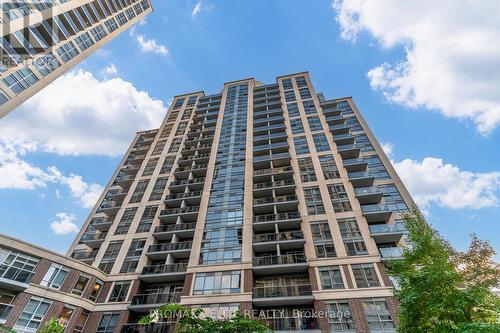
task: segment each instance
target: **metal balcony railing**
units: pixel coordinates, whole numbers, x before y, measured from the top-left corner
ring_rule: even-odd
[[[132,300],[131,305],[151,305],[173,303],[179,303],[181,294],[179,293],[165,293],[163,294],[140,294],[133,296]]]
[[[288,167],[284,167],[274,168],[268,169],[254,170],[253,174],[254,176],[272,174],[277,174],[281,173],[292,172],[293,170],[294,169],[290,166],[286,166]]]
[[[307,263],[305,253],[295,253],[297,254],[275,255],[261,256],[253,258],[253,265],[258,266],[283,265]]]
[[[189,198],[198,197],[202,195],[202,191],[192,191],[194,192],[180,193],[175,193],[167,195],[165,199],[166,200],[180,199]]]
[[[154,244],[149,246],[148,252],[161,252],[174,251],[191,249],[192,245],[192,241],[188,241],[186,242],[173,243],[159,244]]]
[[[295,185],[295,183],[293,179],[289,179],[291,180],[281,180],[273,182],[255,183],[253,185],[253,189],[263,189],[276,187],[291,186]]]
[[[165,209],[160,212],[160,216],[171,215],[181,214],[188,213],[195,213],[199,211],[199,206],[187,206],[189,207],[175,208]]]
[[[155,233],[170,232],[186,230],[191,230],[196,228],[196,222],[192,222],[194,223],[186,223],[167,225],[161,225],[156,227],[155,229]]]
[[[297,196],[293,194],[294,195],[287,195],[271,197],[253,199],[253,204],[256,205],[269,204],[286,202],[293,201],[298,201]]]
[[[253,287],[253,297],[256,298],[287,297],[291,297],[308,296],[312,295],[312,289],[310,284],[300,284],[296,285],[273,286],[263,287]]]
[[[186,272],[187,268],[187,263],[178,263],[174,264],[170,264],[154,265],[145,266],[142,271],[141,275],[147,275],[162,274],[171,273]]]
[[[269,222],[279,221],[283,220],[298,219],[301,217],[299,212],[297,211],[293,211],[295,212],[290,212],[274,214],[258,215],[254,216],[253,219],[254,223]]]
[[[301,231],[284,231],[286,232],[275,233],[271,233],[254,235],[253,238],[253,242],[256,243],[272,242],[283,241],[298,240],[302,240],[304,239],[303,232]]]

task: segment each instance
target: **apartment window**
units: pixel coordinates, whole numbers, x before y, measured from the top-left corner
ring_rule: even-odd
[[[15,299],[16,295],[15,293],[7,291],[0,289],[0,322],[5,321],[9,315],[11,310],[13,307],[13,303]]]
[[[104,313],[101,318],[101,320],[98,327],[96,331],[96,333],[113,333],[117,323],[119,317],[119,313]]]
[[[90,280],[90,277],[86,275],[83,275],[81,274],[78,279],[71,293],[79,296],[83,296],[82,295]]]
[[[37,258],[25,255],[18,252],[8,250],[0,247],[0,278],[8,279],[25,283],[29,283],[33,274],[38,263],[38,259]]]
[[[122,239],[119,241],[114,241],[110,242],[106,251],[99,265],[99,269],[108,274],[111,272],[112,268],[120,250],[123,243]]]
[[[408,212],[408,208],[398,190],[394,184],[390,184],[386,185],[380,185],[376,188],[383,194],[384,203],[388,206],[391,211],[396,212],[403,213]]]
[[[16,95],[20,93],[37,82],[39,80],[34,73],[30,69],[26,68],[21,68],[12,74],[3,79],[3,80],[7,87],[11,89]]]
[[[192,109],[186,109],[184,113],[183,112],[181,120],[186,120],[190,118],[192,114]]]
[[[177,117],[179,114],[179,110],[175,111],[174,111],[169,115],[168,120],[170,122],[174,122]],[[173,127],[173,123],[169,124],[169,127],[170,125],[172,129]]]
[[[220,272],[198,273],[196,275],[194,289],[193,294],[197,295],[204,294],[202,295],[213,294],[223,294],[240,293],[240,271],[226,271],[224,272]]]
[[[161,200],[164,191],[167,183],[168,177],[162,177],[157,179],[153,188],[150,196],[149,201]]]
[[[394,321],[390,313],[387,303],[385,299],[378,299],[373,299],[363,300],[362,303],[364,314],[370,330],[372,332],[396,332],[395,325]]]
[[[109,297],[108,302],[124,302],[126,299],[127,294],[130,287],[131,283],[130,281],[117,281],[119,282],[114,282],[112,291],[111,292]]]
[[[330,301],[327,303],[329,327],[331,332],[344,332],[355,333],[356,329],[355,325],[352,319],[352,313],[348,302],[343,300],[339,300],[337,301]]]
[[[118,224],[114,234],[117,235],[122,234],[126,234],[129,230],[130,227],[132,223],[138,208],[134,206],[134,208],[126,208]]]
[[[328,185],[328,189],[333,208],[336,213],[348,211],[353,211],[350,203],[344,186],[340,184],[337,185]]]
[[[86,310],[82,310],[82,311],[75,322],[75,325],[73,329],[72,333],[82,333],[86,324],[87,321],[90,315],[90,312]]]
[[[89,295],[89,300],[95,302],[97,299],[103,286],[103,282],[101,280],[97,279],[94,284],[92,288],[91,292]]]
[[[182,135],[183,135],[186,130],[187,126],[187,122],[182,122],[184,123],[179,123],[179,125],[176,131],[175,136]]]
[[[176,157],[174,156],[167,156],[164,161],[162,165],[160,170],[160,174],[164,174],[171,171],[172,168]]]
[[[317,187],[308,187],[304,188],[304,193],[307,209],[308,214],[311,215],[323,214],[326,212],[325,211],[320,192],[319,187],[315,186]]]
[[[146,239],[134,239],[131,243],[122,266],[120,272],[121,273],[135,272],[146,243]]]
[[[36,331],[39,327],[51,304],[51,302],[47,300],[39,298],[32,297],[24,309],[17,321],[14,327],[14,330],[19,331]]]
[[[168,137],[173,127],[173,124],[167,124],[163,129],[160,135],[160,138]]]
[[[105,26],[109,33],[113,32],[114,31],[118,28],[118,26],[115,19],[113,18],[111,18],[104,22]]]
[[[45,275],[45,276],[41,282],[40,285],[55,289],[60,289],[60,288],[66,277],[68,273],[68,269],[61,265],[56,264],[52,264],[51,266]]]
[[[316,149],[317,152],[330,151],[330,147],[327,140],[326,135],[322,133],[318,133],[320,134],[315,134],[313,135],[313,139]]]
[[[75,38],[75,40],[77,44],[81,51],[83,51],[87,49],[94,44],[94,42],[90,36],[91,35],[87,32],[86,32]]]
[[[313,163],[311,158],[309,157],[304,157],[306,158],[302,158],[298,159],[300,174],[302,182],[308,182],[315,181],[317,180],[314,169]]]
[[[127,21],[127,17],[126,19],[125,13],[121,12],[119,13],[118,14],[116,18],[118,22],[118,23],[120,26],[125,24]]]
[[[144,194],[148,185],[149,181],[149,179],[145,180],[142,180],[138,182],[133,194],[130,199],[129,203],[136,203],[141,202]]]
[[[299,93],[302,100],[309,99],[313,98],[312,97],[310,92],[308,88],[306,87],[299,89]]]
[[[196,96],[190,96],[187,103],[188,108],[190,106],[194,106],[196,103],[198,97]]]
[[[296,100],[295,92],[292,90],[288,90],[290,91],[285,91],[285,98],[286,102],[291,102]]]
[[[162,140],[159,140],[156,144],[151,154],[152,155],[156,155],[161,154],[164,148],[167,141],[166,139]]]
[[[46,76],[50,73],[57,69],[60,65],[58,61],[52,53],[48,53],[48,54],[39,58],[34,61],[34,65],[38,70],[41,75],[45,77]]]
[[[363,160],[368,163],[367,164],[367,169],[369,174],[377,179],[389,179],[390,177],[387,171],[382,162],[378,156],[372,156],[370,157],[365,157]]]
[[[368,254],[368,252],[357,222],[355,218],[347,218],[343,219],[338,219],[338,223],[346,251],[348,256],[364,255]]]
[[[180,147],[182,140],[182,138],[178,138],[173,140],[168,151],[168,153],[173,153],[178,151]]]
[[[305,78],[306,77],[300,76],[299,77],[295,77],[295,79],[296,83],[299,88],[304,87],[308,86],[307,85],[307,82]]]
[[[133,19],[136,15],[133,9],[134,8],[127,8],[125,11],[125,13],[127,17],[128,21],[129,20]]]
[[[66,62],[78,55],[78,52],[74,44],[71,41],[55,50],[56,51],[63,61]]]
[[[6,103],[10,98],[5,92],[4,90],[0,88],[0,106]]]
[[[351,266],[353,272],[357,287],[362,288],[379,287],[380,285],[373,264],[357,264]]]
[[[290,118],[292,117],[296,117],[300,116],[299,109],[297,103],[288,103],[287,106],[288,114]]]
[[[99,41],[106,37],[107,33],[104,29],[102,25],[99,25],[91,29],[91,32],[93,37],[95,41]]]
[[[318,116],[316,116],[307,118],[308,119],[308,123],[311,131],[316,131],[323,130],[323,127],[321,121]]]
[[[71,306],[65,305],[64,305],[62,310],[60,314],[58,319],[61,324],[65,327],[67,326],[75,310],[75,308]]]
[[[293,89],[292,80],[290,79],[286,79],[282,80],[283,89],[286,90],[288,90]]]
[[[339,173],[338,168],[332,155],[324,155],[319,157],[320,162],[323,173],[325,180],[340,178],[340,174]]]
[[[354,141],[356,145],[360,147],[360,152],[374,151],[374,149],[367,135],[363,134],[362,134],[354,136],[356,137]]]
[[[179,98],[175,101],[174,108],[175,109],[182,107],[183,104],[185,100],[185,98]]]
[[[345,289],[344,284],[340,270],[340,266],[328,266],[326,267],[320,267],[319,270],[322,285],[323,289]]]
[[[304,111],[307,115],[309,114],[313,114],[317,113],[317,111],[313,101],[311,100],[307,100],[302,102],[303,103]]]
[[[363,129],[356,117],[350,117],[346,118],[346,125],[348,125],[350,129],[351,132],[356,132],[363,131]]]
[[[290,119],[290,124],[292,132],[292,134],[299,134],[304,133],[304,128],[302,122],[303,121],[299,118],[293,118],[295,119]]]
[[[144,232],[149,232],[153,223],[158,207],[159,206],[147,206],[144,211],[141,218],[138,226],[136,231],[137,233]]]
[[[317,259],[318,258],[327,258],[336,257],[336,253],[334,245],[329,226],[327,221],[320,221],[318,222],[311,222],[311,231]]]
[[[309,150],[306,138],[307,137],[303,136],[301,137],[295,137],[293,138],[296,152],[297,155],[306,154],[310,153],[309,152]]]
[[[143,178],[145,176],[149,176],[153,174],[157,164],[159,158],[151,158],[153,159],[149,159],[142,174]]]

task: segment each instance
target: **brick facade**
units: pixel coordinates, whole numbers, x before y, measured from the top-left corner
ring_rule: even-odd
[[[320,300],[316,300],[315,302],[314,300],[314,308],[317,314],[322,314],[318,316],[317,321],[318,326],[322,333],[328,333],[329,331],[329,327],[328,318],[326,317],[327,311],[327,307],[325,302]]]
[[[244,270],[243,271],[243,279],[244,281],[243,292],[252,292],[253,282],[253,271],[250,269],[246,269]]]
[[[31,295],[21,292],[15,298],[13,303],[13,307],[10,312],[7,318],[5,325],[7,327],[12,328],[16,322],[18,318],[23,311],[26,305],[29,301],[31,299]]]
[[[190,292],[192,282],[194,275],[193,273],[187,273],[186,276],[183,287],[182,295],[180,296],[188,296]]]
[[[31,279],[31,283],[37,284],[41,284],[40,283],[46,274],[52,263],[49,259],[42,258],[36,267],[35,273]]]

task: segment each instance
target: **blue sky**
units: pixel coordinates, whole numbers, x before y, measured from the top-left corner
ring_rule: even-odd
[[[92,204],[119,162],[135,131],[157,127],[174,95],[203,89],[208,94],[220,91],[223,82],[249,77],[265,83],[273,83],[276,76],[302,71],[309,71],[316,89],[328,98],[352,96],[378,139],[386,148],[405,182],[435,227],[458,248],[464,249],[472,232],[490,240],[500,251],[500,232],[498,200],[500,192],[499,148],[500,96],[486,87],[497,84],[495,58],[500,52],[497,48],[471,53],[464,45],[454,42],[475,28],[478,40],[496,32],[496,25],[480,18],[488,12],[477,12],[474,18],[464,17],[443,3],[439,6],[411,5],[385,0],[377,7],[360,0],[350,3],[323,1],[162,1],[153,1],[155,9],[143,23],[124,33],[27,103],[0,121],[0,232],[33,242],[57,251],[65,252],[88,213]],[[435,23],[443,10],[448,10],[448,17],[439,19],[438,30]],[[115,124],[119,129],[108,132]]]

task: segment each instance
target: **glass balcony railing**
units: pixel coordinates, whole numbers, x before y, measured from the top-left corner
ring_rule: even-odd
[[[75,251],[72,257],[76,260],[94,260],[97,254],[97,251]]]
[[[296,254],[276,255],[271,255],[255,257],[253,259],[253,264],[256,266],[285,265],[296,264],[300,264],[307,263],[305,253],[294,253]]]
[[[97,232],[95,233],[87,233],[82,236],[81,240],[82,242],[99,241],[104,240],[107,234],[106,232]]]
[[[263,135],[255,136],[253,138],[254,141],[265,140],[276,138],[286,138],[287,136],[286,132],[282,132],[280,133],[267,134]]]
[[[379,248],[379,251],[383,259],[399,259],[403,257],[403,249],[399,247],[386,247],[382,248]]]
[[[186,272],[187,268],[187,263],[178,263],[174,264],[170,264],[154,265],[145,266],[142,271],[142,275],[167,274],[165,273],[179,273]]]
[[[361,188],[355,188],[355,194],[358,195],[362,195],[377,194],[381,194],[380,189],[376,187],[363,187]]]
[[[372,213],[383,212],[387,212],[391,211],[390,207],[388,205],[382,204],[372,204],[368,205],[363,205],[361,206],[363,214],[364,213]]]
[[[263,189],[277,187],[290,186],[294,186],[295,184],[294,180],[290,179],[291,180],[281,180],[273,182],[255,183],[253,185],[253,189]]]
[[[303,232],[301,231],[285,231],[287,232],[274,233],[262,234],[254,235],[253,238],[254,243],[276,242],[281,241],[299,240],[303,240],[304,239]]]
[[[177,208],[165,209],[160,212],[160,216],[171,215],[183,214],[188,213],[195,213],[199,211],[199,206],[186,206],[188,207]]]
[[[253,161],[256,162],[268,161],[276,159],[286,158],[290,158],[290,153],[286,152],[284,153],[272,154],[261,156],[257,156],[253,158]]]
[[[191,249],[192,245],[192,241],[189,241],[185,242],[174,243],[158,244],[154,244],[149,246],[148,252],[162,252],[173,251],[186,250]]]
[[[156,227],[155,229],[155,233],[171,232],[178,231],[188,230],[192,230],[196,228],[196,222],[192,223],[186,223],[167,225],[161,225]]]
[[[284,195],[282,196],[270,197],[253,199],[253,204],[256,205],[270,204],[277,203],[287,202],[292,201],[296,201],[298,200],[296,195]]]
[[[256,151],[266,150],[271,149],[280,148],[284,148],[289,147],[288,142],[286,141],[282,142],[279,142],[270,144],[260,145],[254,145],[253,150]]]
[[[255,215],[253,218],[254,223],[270,222],[283,221],[295,219],[300,219],[301,217],[299,212],[297,211],[293,211],[295,212],[289,212],[274,214],[259,215]]]
[[[293,168],[290,166],[286,166],[288,167],[274,168],[268,169],[254,170],[253,174],[256,176],[272,174],[277,174],[282,173],[293,172]]]
[[[369,173],[360,171],[362,172],[356,172],[348,173],[349,180],[350,179],[355,179],[366,178],[370,178],[374,177]]]
[[[353,165],[365,163],[367,162],[364,159],[360,158],[355,158],[353,159],[347,159],[343,160],[343,164],[346,165]]]
[[[275,286],[261,287],[253,287],[253,298],[261,298],[284,297],[293,297],[308,296],[312,295],[312,289],[310,284],[300,284],[296,285]]]
[[[403,233],[407,232],[406,225],[402,222],[397,222],[399,223],[389,224],[384,224],[370,225],[369,228],[371,233],[374,234],[398,233]]]

